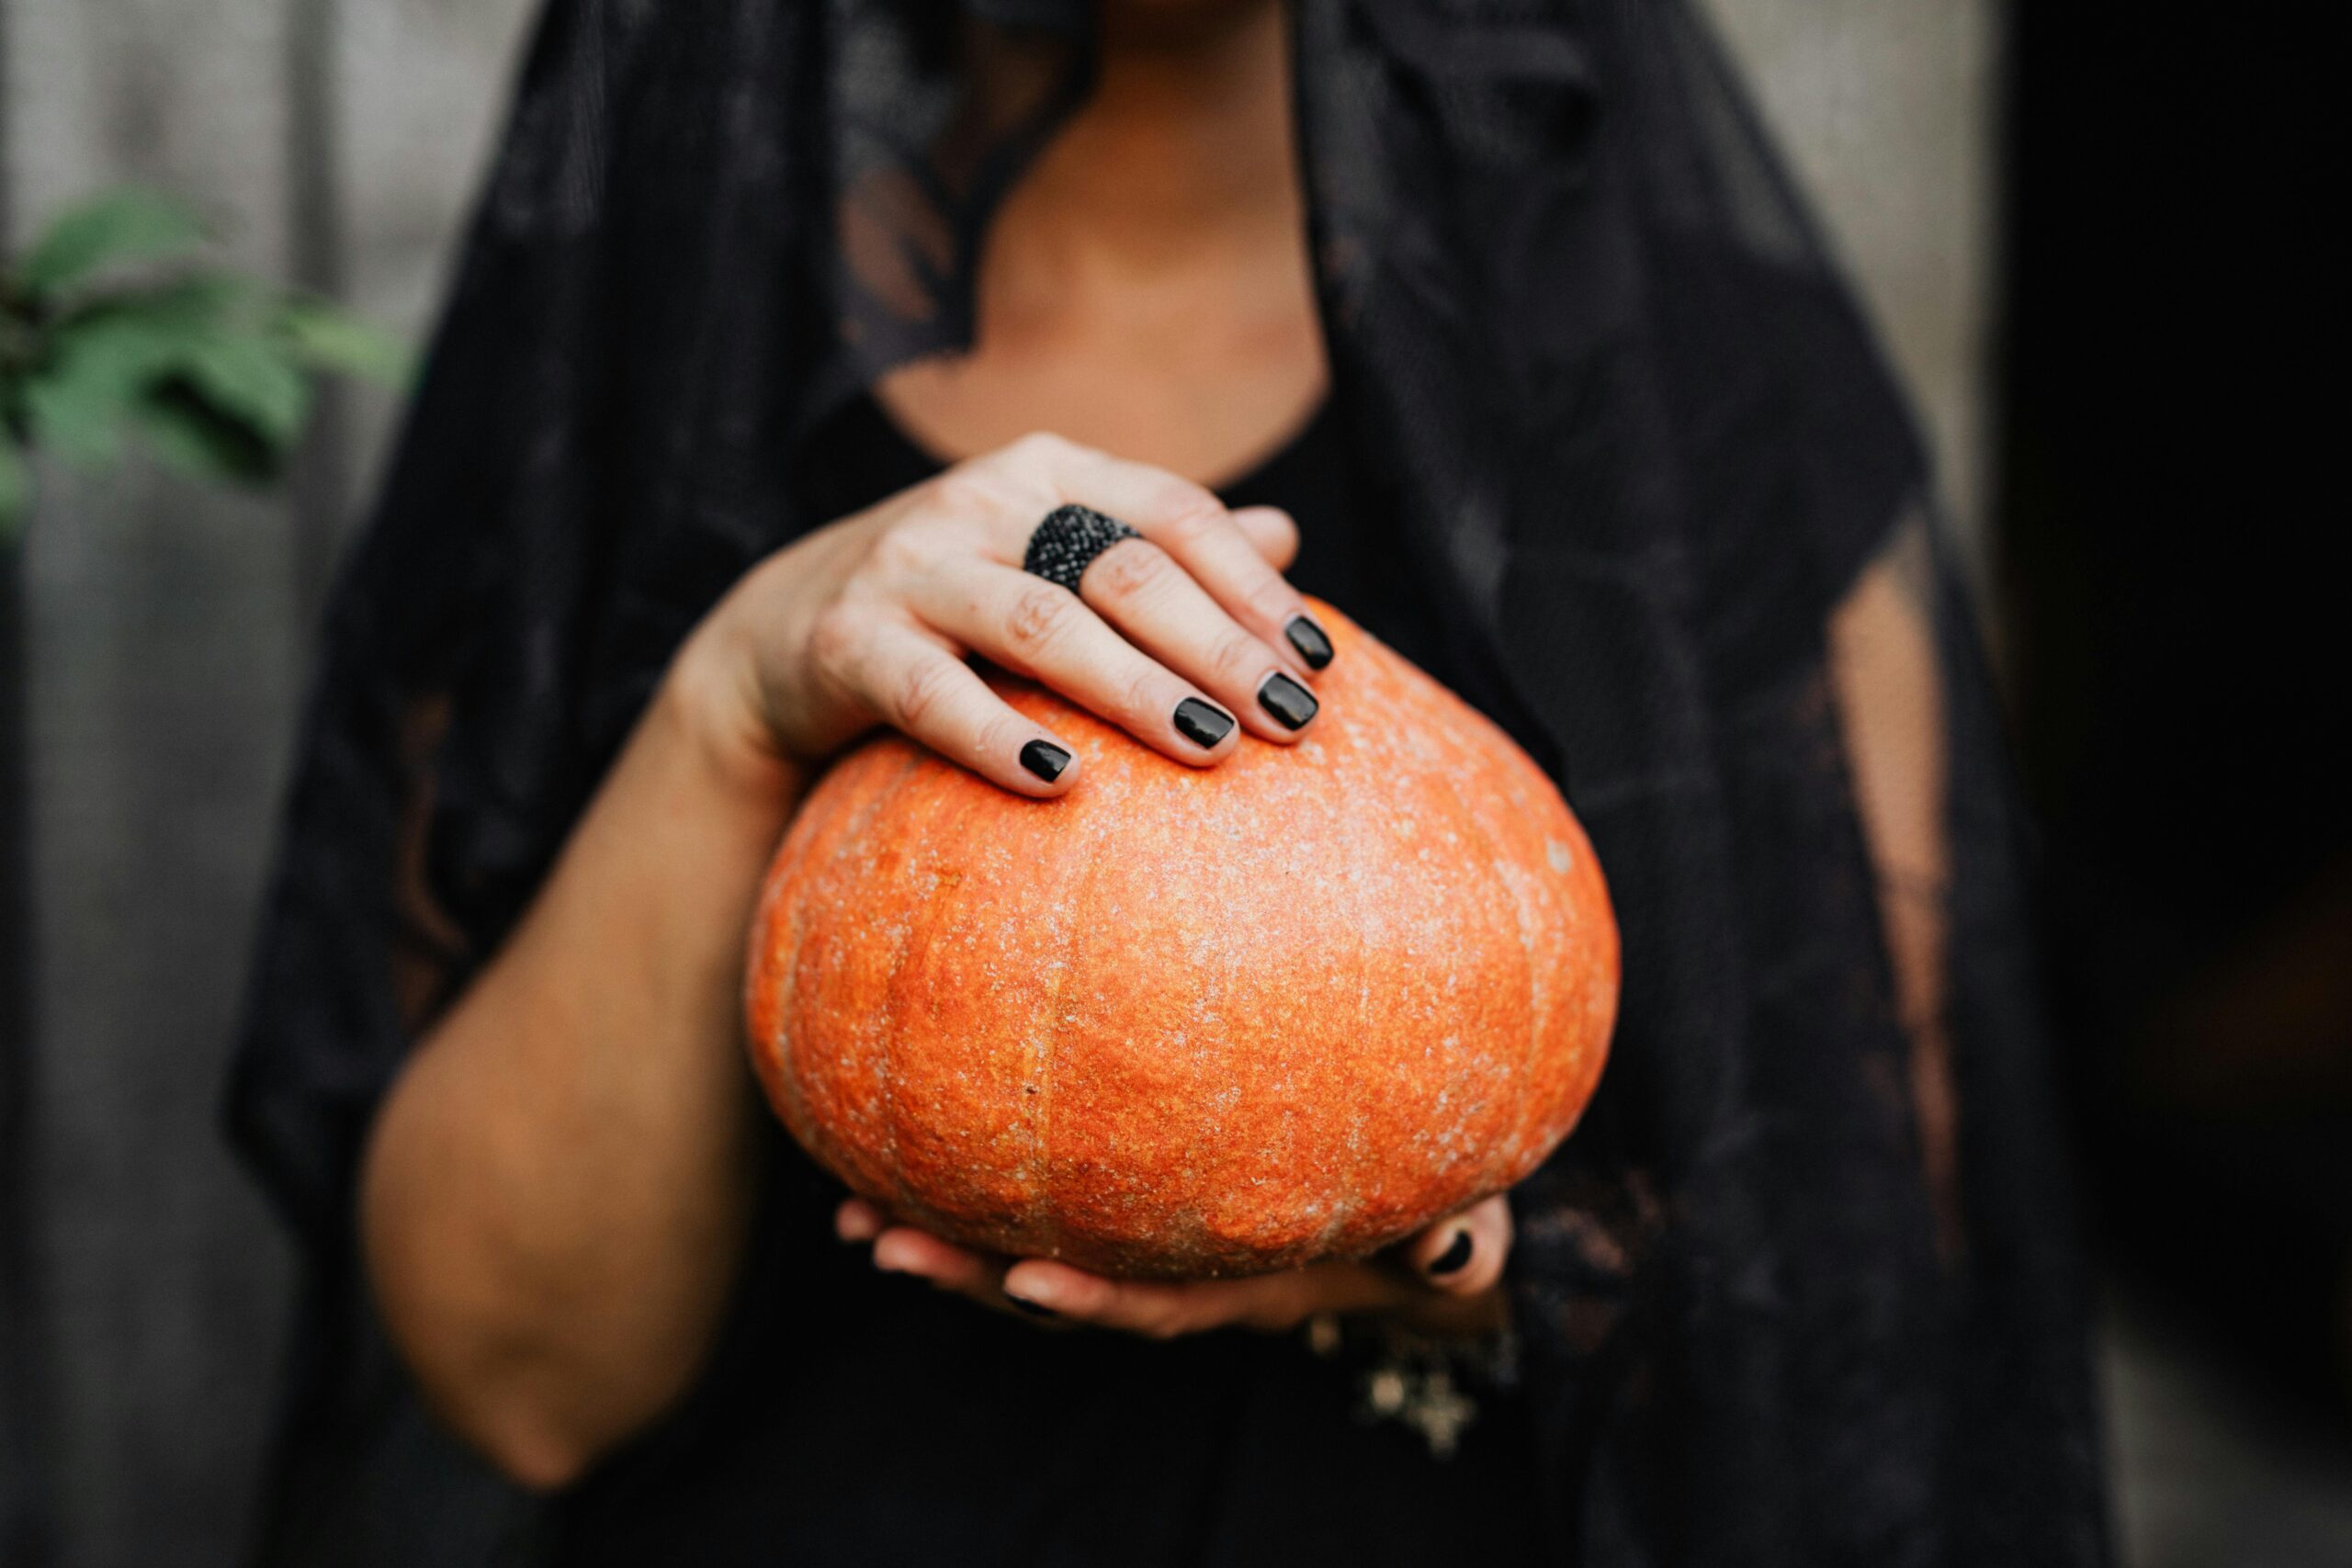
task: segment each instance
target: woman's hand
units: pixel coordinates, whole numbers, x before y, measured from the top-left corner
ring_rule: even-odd
[[[1020,1311],[1042,1324],[1097,1326],[1161,1339],[1231,1326],[1283,1333],[1320,1314],[1379,1314],[1395,1316],[1425,1332],[1472,1332],[1500,1325],[1504,1309],[1498,1286],[1514,1235],[1508,1201],[1498,1194],[1438,1223],[1371,1261],[1326,1261],[1286,1272],[1237,1280],[1176,1283],[1111,1280],[1053,1260],[995,1258],[960,1247],[911,1226],[893,1224],[877,1206],[854,1197],[840,1205],[836,1231],[847,1244],[871,1243],[876,1268],[919,1277],[999,1311]]]
[[[1059,795],[1076,780],[1074,752],[995,695],[965,660],[974,653],[1049,685],[1181,761],[1209,766],[1233,751],[1241,725],[1270,741],[1288,740],[1314,716],[1306,678],[1329,648],[1277,569],[1295,550],[1295,529],[1276,512],[1229,513],[1200,486],[1047,437],[1030,437],[810,535],[750,571],[690,637],[518,927],[410,1058],[379,1114],[362,1178],[362,1239],[379,1309],[422,1388],[448,1424],[526,1484],[560,1486],[670,1405],[693,1383],[730,1297],[756,1192],[755,1110],[741,1046],[743,937],[769,855],[815,765],[865,728],[888,722],[1009,790]],[[1141,532],[1097,556],[1074,593],[1020,570],[1031,533],[1054,508],[1071,502],[1108,513]]]
[[[1270,508],[1228,513],[1209,491],[1162,470],[1119,460],[1053,436],[1035,435],[978,458],[782,549],[746,575],[691,638],[676,671],[721,734],[804,765],[820,761],[876,723],[888,723],[1004,788],[1035,797],[1061,794],[1077,781],[1072,748],[999,698],[965,660],[972,653],[1050,687],[1179,761],[1206,767],[1232,753],[1239,724],[1267,741],[1294,741],[1316,712],[1306,683],[1330,647],[1279,570],[1296,550],[1295,525]],[[1021,569],[1029,536],[1051,510],[1072,502],[1110,514],[1144,536],[1110,546],[1088,567],[1077,595]]]

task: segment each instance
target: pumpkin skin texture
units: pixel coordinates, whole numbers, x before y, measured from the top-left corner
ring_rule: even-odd
[[[751,1054],[771,1105],[817,1162],[902,1220],[973,1248],[1065,1261],[1110,1277],[1179,1279],[1250,1274],[1374,1250],[1530,1174],[1571,1129],[1596,1088],[1620,988],[1618,931],[1590,844],[1545,774],[1488,720],[1328,606],[1316,606],[1337,656],[1316,682],[1322,715],[1295,747],[1244,739],[1217,769],[1175,763],[1034,684],[992,675],[1006,700],[1057,734],[1082,760],[1076,787],[1051,802],[1016,797],[893,734],[845,756],[809,793],[774,861],[752,931],[747,985]]]

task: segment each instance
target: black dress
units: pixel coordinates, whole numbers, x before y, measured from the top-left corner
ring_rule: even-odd
[[[1297,575],[1455,686],[1559,781],[1607,873],[1623,938],[1623,994],[1609,1070],[1577,1134],[1511,1195],[1525,1448],[1497,1409],[1453,1466],[1432,1464],[1403,1431],[1354,1426],[1344,1377],[1286,1344],[1227,1335],[1172,1348],[1034,1331],[871,1273],[825,1238],[830,1193],[777,1138],[775,1201],[719,1362],[674,1421],[552,1505],[526,1499],[433,1425],[374,1314],[354,1224],[367,1132],[418,1038],[514,931],[691,628],[764,555],[923,466],[829,421],[898,365],[972,347],[981,246],[998,201],[1091,85],[1098,7],[1085,0],[548,0],[381,505],[345,564],[323,631],[228,1100],[232,1133],[300,1242],[303,1292],[262,1554],[287,1568],[543,1561],[985,1560],[1508,1559],[1520,1544],[1472,1539],[1539,1519],[1546,1561],[1584,1568],[2096,1567],[2106,1555],[2083,1295],[2053,1121],[2018,818],[1962,580],[1936,547],[1931,478],[1897,387],[1749,107],[1688,0],[1291,0],[1294,124],[1333,410],[1287,464],[1345,434],[1322,479],[1261,475],[1235,490],[1293,503],[1308,536]],[[1885,750],[1854,743],[1857,606],[1898,632],[1904,788],[1873,789]],[[447,920],[403,930],[403,892],[423,882]],[[1873,819],[1890,798],[1920,815],[1907,837]]]
[[[770,1207],[720,1359],[688,1410],[560,1507],[554,1561],[569,1563],[1100,1565],[1103,1568],[1463,1562],[1514,1568],[1535,1562],[1536,1489],[1524,1407],[1503,1391],[1487,1391],[1457,1452],[1438,1460],[1416,1431],[1362,1418],[1355,1362],[1316,1358],[1302,1340],[1232,1331],[1162,1344],[1097,1332],[1050,1333],[871,1267],[865,1248],[844,1248],[831,1236],[831,1213],[844,1193],[780,1134],[773,1139]],[[1327,407],[1253,471],[1219,488],[1230,504],[1274,504],[1291,513],[1303,537],[1293,581],[1337,604],[1400,650],[1434,660],[1439,644],[1384,509],[1358,482],[1336,419]],[[938,468],[863,396],[839,412],[810,449],[826,454],[806,479],[807,516],[843,516],[926,478]]]

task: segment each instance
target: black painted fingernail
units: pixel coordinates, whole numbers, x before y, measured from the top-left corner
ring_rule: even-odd
[[[1457,1232],[1455,1238],[1443,1253],[1427,1266],[1427,1273],[1432,1276],[1445,1276],[1457,1272],[1468,1264],[1474,1253],[1474,1243],[1471,1234],[1466,1230]]]
[[[1005,1296],[1006,1301],[1018,1310],[1032,1316],[1043,1319],[1057,1319],[1061,1315],[1053,1309],[1008,1292]]]
[[[1333,648],[1327,635],[1317,622],[1302,614],[1293,618],[1284,628],[1286,638],[1311,669],[1320,670],[1329,664],[1334,655]]]
[[[1309,691],[1286,674],[1278,671],[1269,675],[1258,689],[1259,705],[1289,729],[1301,729],[1316,714],[1319,705]]]
[[[1033,774],[1049,784],[1057,780],[1071,761],[1071,753],[1065,749],[1043,740],[1032,740],[1023,746],[1019,755],[1020,763]]]
[[[1184,737],[1204,750],[1212,750],[1230,733],[1236,722],[1232,716],[1214,705],[1199,699],[1188,697],[1178,704],[1173,716],[1174,725]]]

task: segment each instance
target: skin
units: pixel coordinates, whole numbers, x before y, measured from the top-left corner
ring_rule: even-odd
[[[831,754],[876,725],[892,725],[1012,792],[1039,798],[1086,786],[1077,764],[1048,784],[1019,765],[1023,745],[1050,736],[989,694],[966,660],[974,653],[1046,682],[1183,763],[1214,768],[1243,743],[1238,730],[1204,750],[1170,722],[1181,699],[1212,700],[1261,742],[1298,740],[1254,700],[1272,672],[1314,683],[1282,630],[1304,604],[1283,579],[1297,532],[1276,512],[1228,513],[1198,480],[1226,477],[1281,441],[1321,397],[1327,375],[1307,278],[1278,7],[1268,0],[1131,0],[1105,6],[1102,88],[1003,209],[983,261],[979,350],[961,365],[905,370],[879,389],[889,409],[934,449],[967,457],[933,480],[816,531],[753,568],[693,632],[512,938],[425,1035],[379,1112],[362,1172],[361,1241],[383,1317],[427,1398],[453,1428],[526,1485],[560,1487],[657,1417],[693,1384],[733,1290],[758,1184],[759,1105],[741,1040],[741,943],[763,868],[803,792]],[[978,1257],[851,1201],[836,1229],[886,1271],[918,1277],[995,1310],[1049,1309],[1039,1326],[1166,1337],[1231,1327],[1283,1332],[1322,1312],[1384,1313],[1433,1330],[1498,1324],[1511,1221],[1499,1197],[1442,1222],[1383,1258],[1250,1280],[1174,1285],[1113,1282],[1054,1262]],[[1145,534],[1098,557],[1074,596],[1018,570],[1036,520],[1069,500],[1114,514]]]

